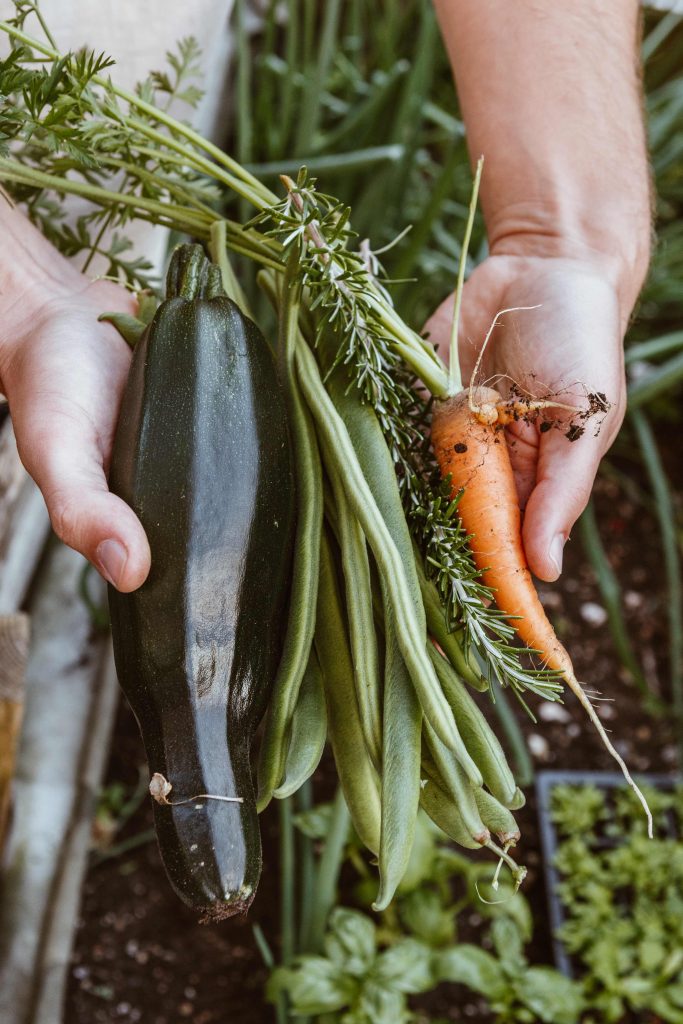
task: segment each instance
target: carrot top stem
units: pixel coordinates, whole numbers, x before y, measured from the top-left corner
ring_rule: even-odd
[[[469,207],[468,216],[460,256],[455,296],[454,311],[451,332],[449,363],[449,382],[448,395],[452,396],[463,389],[458,347],[458,336],[461,305],[468,251],[471,237],[484,161],[484,157],[480,156],[477,164]]]

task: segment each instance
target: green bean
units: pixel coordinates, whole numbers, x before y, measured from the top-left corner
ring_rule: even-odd
[[[487,827],[499,840],[503,846],[516,843],[520,837],[520,831],[516,822],[510,811],[484,789],[474,789],[474,797],[482,819]]]
[[[334,406],[345,426],[359,465],[381,516],[400,556],[410,597],[422,629],[426,631],[426,624],[418,577],[414,565],[413,546],[397,482],[395,467],[376,414],[369,404],[363,402],[356,386],[349,390],[349,379],[344,367],[338,365],[325,379]]]
[[[426,624],[423,613],[416,608],[413,591],[406,578],[406,563],[402,560],[361,469],[344,422],[336,410],[323,385],[315,358],[305,343],[298,343],[296,353],[299,379],[322,441],[325,457],[334,461],[346,484],[349,502],[359,521],[372,549],[381,574],[387,584],[397,626],[398,642],[424,712],[440,737],[449,746],[457,745],[460,739],[452,712],[442,692],[426,651]],[[470,769],[476,777],[476,766],[472,763]]]
[[[426,721],[424,727],[424,738],[431,757],[425,751],[422,758],[422,764],[425,774],[439,785],[456,804],[469,834],[475,839],[485,842],[489,837],[475,801],[473,792],[476,787],[472,787],[457,759],[441,742]]]
[[[452,708],[465,745],[481,770],[484,783],[500,802],[506,804],[514,799],[517,787],[501,746],[486,719],[457,675],[448,661],[437,652],[433,645],[429,645],[431,657],[444,692]]]
[[[320,542],[323,506],[322,471],[315,433],[309,414],[299,392],[296,375],[293,369],[293,338],[297,329],[297,302],[293,289],[287,288],[284,294],[284,306],[280,320],[280,346],[293,441],[298,514],[295,541],[289,614],[282,655],[275,680],[271,702],[267,713],[258,766],[258,809],[263,810],[282,781],[285,764],[287,734],[310,653],[315,625],[315,615],[318,586]]]
[[[461,846],[467,849],[481,849],[482,844],[473,838],[464,824],[461,812],[456,804],[444,791],[433,778],[428,777],[421,790],[420,801],[423,808],[435,824],[450,838]]]
[[[430,633],[438,643],[460,677],[477,691],[484,692],[489,689],[489,682],[482,674],[474,657],[470,652],[468,657],[463,648],[462,643],[463,630],[449,631],[443,607],[435,584],[426,577],[419,555],[415,553],[416,568],[427,619],[427,625]]]
[[[506,806],[511,810],[518,810],[524,807],[526,803],[526,798],[524,792],[520,788],[516,788],[514,798]]]
[[[376,766],[381,764],[381,747],[380,670],[372,602],[370,569],[365,538],[359,523],[348,505],[344,488],[335,467],[330,465],[328,471],[334,495],[336,530],[341,552],[355,684],[361,723],[367,748]]]
[[[302,681],[296,706],[292,719],[289,744],[285,764],[284,779],[273,795],[279,799],[284,799],[294,794],[313,773],[317,767],[323,754],[327,733],[327,724],[322,675],[315,650],[311,650],[308,664]]]
[[[333,555],[327,535],[323,532],[321,539],[318,609],[315,634],[315,645],[322,672],[328,720],[328,733],[335,759],[339,779],[354,827],[363,844],[373,853],[379,853],[381,812],[379,782],[366,748],[359,717],[353,681],[353,671],[343,610],[339,594]]]
[[[381,806],[381,826],[379,860],[380,885],[373,907],[375,911],[384,910],[389,904],[407,869],[414,840],[416,820],[419,807],[422,712],[413,684],[398,647],[396,625],[390,603],[385,598],[385,628],[386,644],[385,659]]]

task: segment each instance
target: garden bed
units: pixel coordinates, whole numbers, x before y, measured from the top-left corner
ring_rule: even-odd
[[[67,998],[66,1019],[72,1024],[142,1021],[158,1024],[187,1020],[196,1024],[256,1024],[272,1018],[263,994],[267,974],[251,930],[257,921],[277,952],[278,918],[278,809],[270,808],[264,818],[265,868],[258,896],[249,917],[209,927],[199,925],[169,890],[153,840],[100,862],[95,852],[86,882]],[[541,587],[542,597],[558,631],[573,651],[578,674],[617,702],[600,704],[602,717],[635,772],[669,773],[676,767],[676,746],[669,722],[644,713],[640,694],[618,662],[601,613],[601,596],[578,539],[568,546],[565,572],[559,585]],[[664,595],[659,589],[659,555],[654,534],[651,548],[644,543],[644,514],[632,501],[618,494],[617,485],[603,476],[596,487],[597,508],[610,561],[623,586],[626,622],[634,646],[641,656],[650,685],[663,694],[666,669],[659,653],[665,649]],[[538,707],[539,722],[535,725],[521,712],[517,714],[538,768],[610,770],[612,761],[574,703],[569,699],[566,705]],[[551,944],[534,787],[527,787],[528,805],[517,814],[523,835],[518,858],[530,868],[524,889],[533,909],[534,934],[527,952],[533,963],[548,963]],[[131,712],[121,707],[107,777],[108,792],[118,785],[133,793],[144,756]],[[444,985],[415,1001],[429,1020],[490,1020],[469,991]],[[116,845],[143,836],[151,826],[151,809],[145,800],[115,838]],[[482,922],[475,909],[459,922],[459,939],[477,941]],[[319,798],[329,797],[329,772],[324,763],[315,781]]]

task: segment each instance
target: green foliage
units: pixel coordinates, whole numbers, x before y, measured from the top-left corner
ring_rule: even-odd
[[[579,967],[587,1003],[605,1024],[621,1021],[626,1013],[652,1012],[671,1024],[683,1021],[683,849],[679,838],[683,832],[683,802],[681,789],[668,792],[646,789],[646,795],[655,819],[656,839],[647,839],[633,794],[620,787],[609,800],[595,787],[560,786],[553,793],[552,815],[562,839],[555,862],[561,877],[559,892],[567,917],[560,936]]]
[[[440,979],[462,984],[484,996],[496,1016],[497,1024],[534,1024],[538,1021],[548,1024],[578,1024],[584,1005],[581,987],[552,968],[530,966],[524,956],[522,939],[512,919],[501,916],[494,921],[491,931],[494,952],[490,953],[474,945],[455,946],[441,953],[437,969]]]
[[[444,983],[455,983],[482,997],[499,1024],[578,1024],[582,1003],[581,988],[551,968],[530,966],[523,951],[532,934],[530,908],[521,893],[513,893],[512,883],[503,883],[497,894],[487,886],[491,870],[453,850],[436,827],[421,812],[410,866],[390,908],[377,918],[348,907],[337,906],[330,915],[321,947],[273,970],[267,989],[268,998],[278,1006],[288,1005],[291,1017],[323,1015],[324,1024],[409,1024],[417,1019],[411,998],[427,993]],[[320,840],[330,823],[331,805],[320,805],[296,817],[298,828]],[[457,938],[462,913],[474,910],[483,921],[477,937],[492,946],[491,952]],[[355,889],[359,902],[367,904],[365,865],[359,855],[357,840],[349,834],[346,858],[361,878]],[[483,903],[478,892],[482,891],[496,899]]]
[[[556,864],[561,876],[560,893],[568,916],[561,937],[577,965],[578,980],[572,981],[549,966],[530,964],[524,952],[532,932],[532,919],[526,899],[506,882],[496,895],[487,885],[491,870],[453,849],[421,813],[409,869],[391,907],[376,919],[349,908],[336,908],[331,914],[323,947],[314,955],[298,957],[294,964],[275,972],[269,991],[272,998],[286,991],[293,1014],[326,1013],[325,1024],[415,1020],[415,997],[445,983],[460,985],[479,995],[498,1024],[617,1024],[629,1014],[653,1014],[668,1024],[683,1022],[683,848],[677,838],[683,826],[683,786],[669,791],[644,788],[655,819],[656,839],[648,840],[634,794],[625,786],[612,791],[608,800],[599,787],[563,785],[553,791],[552,816],[562,840]],[[350,833],[345,856],[359,877],[354,890],[359,902],[368,905],[368,876],[357,842]],[[325,804],[299,818],[300,826],[320,839],[330,815]],[[459,937],[466,911],[475,909],[482,922],[471,942]]]
[[[292,1015],[326,1014],[326,1021],[344,1024],[407,1024],[415,1019],[406,997],[425,993],[444,982],[459,984],[482,996],[500,1024],[533,1024],[539,1020],[548,1024],[577,1024],[583,1005],[580,987],[549,967],[530,967],[523,953],[523,937],[514,918],[498,914],[490,930],[494,953],[468,943],[450,944],[440,949],[411,935],[396,936],[382,949],[379,929],[365,914],[339,906],[331,914],[325,939],[325,956],[304,955],[296,958],[292,966],[275,968],[268,985],[267,996],[274,1003],[286,993]]]

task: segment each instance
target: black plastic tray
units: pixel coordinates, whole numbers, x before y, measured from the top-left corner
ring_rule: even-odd
[[[558,846],[558,835],[551,818],[552,789],[559,785],[591,785],[607,789],[622,788],[627,784],[621,772],[543,771],[536,774],[535,785],[543,862],[544,880],[548,902],[554,960],[558,969],[568,977],[573,978],[575,973],[571,960],[558,936],[559,931],[565,921],[564,907],[558,895],[559,874],[553,865]],[[636,775],[636,781],[661,789],[671,789],[682,781],[679,775],[650,773]]]

